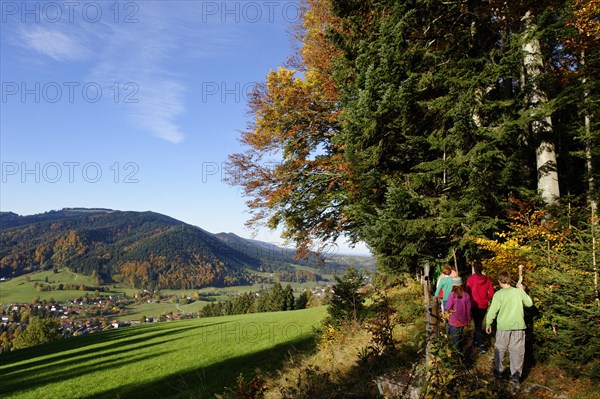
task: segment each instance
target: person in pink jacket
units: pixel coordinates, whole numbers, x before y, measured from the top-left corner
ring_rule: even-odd
[[[472,301],[472,307],[471,311],[474,323],[474,333],[473,347],[479,347],[481,353],[486,352],[486,344],[487,336],[484,332],[482,325],[489,304],[494,294],[493,286],[491,281],[483,272],[481,261],[475,261],[473,268],[475,273],[470,276],[467,280],[466,287],[466,291],[470,294]]]

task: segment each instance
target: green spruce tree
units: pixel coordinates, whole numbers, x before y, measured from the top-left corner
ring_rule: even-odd
[[[284,289],[283,291],[283,295],[285,299],[284,302],[285,302],[283,311],[284,310],[294,310],[295,306],[295,300],[293,291],[292,287],[288,284]]]
[[[336,283],[333,288],[333,293],[328,308],[329,319],[334,325],[339,325],[345,321],[362,321],[365,315],[364,298],[358,291],[364,285],[364,276],[353,268],[349,268],[342,277],[335,276]]]

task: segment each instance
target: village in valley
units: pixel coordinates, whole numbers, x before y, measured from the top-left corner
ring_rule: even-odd
[[[129,296],[126,292],[101,294],[98,289],[103,287],[96,287],[94,291],[88,291],[65,301],[58,301],[53,298],[41,300],[39,296],[35,297],[31,303],[13,302],[0,306],[0,353],[10,350],[14,341],[26,328],[33,317],[54,319],[60,322],[59,335],[63,338],[82,335],[148,323],[164,322],[201,317],[201,312],[190,312],[179,307],[196,302],[213,303],[219,300],[226,302],[241,296],[243,292],[230,290],[225,293],[202,293],[195,291],[189,295],[184,293],[179,295],[171,293],[156,292],[143,289]],[[331,289],[332,283],[322,282],[318,285],[304,289],[314,302],[323,303]],[[175,309],[157,314],[155,308],[161,304]],[[256,297],[260,297],[262,289],[251,293]],[[1,278],[0,284],[10,281],[10,278]],[[90,287],[81,286],[82,291]]]

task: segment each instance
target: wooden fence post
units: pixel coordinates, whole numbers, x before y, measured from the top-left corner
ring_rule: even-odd
[[[430,344],[433,340],[438,338],[440,332],[439,328],[440,314],[440,307],[439,298],[431,296],[431,291],[432,285],[430,275],[430,266],[427,260],[424,267],[424,275],[422,280],[425,309],[426,333],[427,340],[426,353],[426,364],[432,364],[432,357],[430,348]]]

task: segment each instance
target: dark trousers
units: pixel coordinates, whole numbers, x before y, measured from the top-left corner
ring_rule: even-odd
[[[471,312],[474,323],[474,327],[475,335],[473,343],[474,346],[482,346],[486,345],[487,337],[484,330],[482,326],[487,310],[488,309],[481,309],[473,307]]]
[[[451,339],[454,346],[458,351],[462,351],[463,347],[462,343],[463,331],[463,327],[456,327],[449,324],[448,325],[448,331]]]

